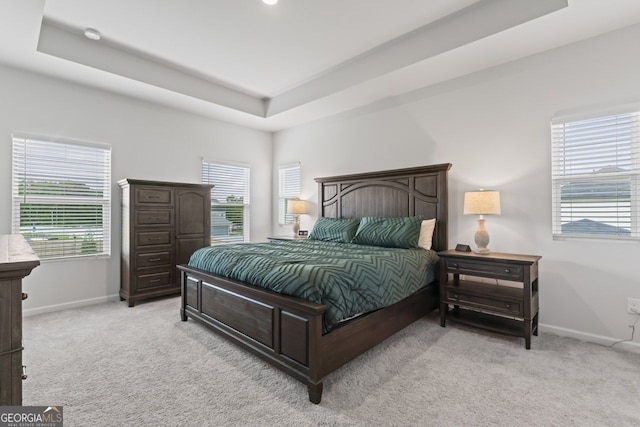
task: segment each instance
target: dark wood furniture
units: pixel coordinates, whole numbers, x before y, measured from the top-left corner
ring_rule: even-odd
[[[122,200],[121,283],[120,295],[121,300],[127,300],[131,308],[140,300],[160,296],[180,293],[180,283],[176,265],[187,263],[192,253],[199,248],[210,245],[211,237],[211,184],[192,184],[125,179],[118,182],[121,188]]]
[[[441,326],[445,327],[447,318],[494,331],[524,337],[526,349],[531,348],[531,335],[538,335],[539,293],[538,266],[539,256],[496,253],[482,255],[471,252],[460,252],[453,250],[439,252],[440,262],[440,306]],[[498,284],[498,280],[521,283],[522,287],[512,284],[508,286]],[[493,279],[494,283],[480,282],[477,277]],[[453,311],[449,311],[449,304],[454,306]]]
[[[22,292],[22,279],[40,264],[40,260],[25,240],[21,235],[0,235],[0,406],[22,406],[22,382],[26,375],[22,362],[23,345],[22,340],[22,301],[27,298],[27,294]]]
[[[307,237],[296,237],[292,235],[293,236],[269,236],[266,238],[270,241],[289,241],[302,240],[306,240],[309,238]]]
[[[322,317],[326,306],[273,292],[181,265],[182,277],[182,320],[193,318],[307,385],[310,402],[320,403],[324,377],[437,307],[439,302],[437,282],[433,282],[409,297],[389,307],[366,314],[344,323],[322,335]],[[437,219],[433,242],[435,251],[447,248],[447,173],[450,163],[432,166],[316,179],[319,184],[319,216],[338,218],[351,218],[369,216],[389,217],[418,216]]]

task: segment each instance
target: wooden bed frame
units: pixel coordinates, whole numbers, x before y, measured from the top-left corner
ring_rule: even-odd
[[[343,323],[326,334],[322,335],[322,318],[325,306],[239,282],[180,264],[182,283],[181,320],[193,318],[307,385],[310,401],[317,404],[321,401],[324,377],[434,309],[438,306],[438,284],[434,281],[409,297],[389,307],[372,312]],[[418,216],[437,219],[432,248],[439,251],[447,249],[447,172],[452,164],[439,164],[430,166],[316,179],[319,184],[319,215],[334,218],[357,218],[367,216],[390,217]]]

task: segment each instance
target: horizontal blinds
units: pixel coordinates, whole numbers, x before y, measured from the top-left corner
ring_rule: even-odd
[[[12,232],[23,234],[40,258],[58,258],[89,255],[110,255],[111,148],[71,142],[50,141],[13,135]]]
[[[638,231],[638,212],[640,197],[638,176],[640,168],[640,115],[636,112],[570,122],[557,122],[552,125],[553,234],[557,236],[607,237],[624,239],[629,238],[637,239],[640,235]]]
[[[212,244],[221,243],[243,242],[248,241],[250,194],[249,190],[250,168],[246,166],[202,161],[202,182],[214,185],[212,192],[212,220],[211,229]]]
[[[287,204],[288,200],[295,199],[300,197],[301,185],[300,164],[293,165],[279,166],[279,210],[279,224],[293,224],[294,220],[294,215],[287,213]]]

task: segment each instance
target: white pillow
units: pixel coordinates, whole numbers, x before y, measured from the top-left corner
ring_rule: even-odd
[[[418,246],[427,250],[430,250],[432,246],[432,241],[434,229],[435,229],[436,219],[431,219],[427,220],[422,220],[421,227],[419,239]]]

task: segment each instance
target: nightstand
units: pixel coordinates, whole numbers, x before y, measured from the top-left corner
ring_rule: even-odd
[[[440,308],[441,326],[445,327],[447,319],[507,334],[524,337],[526,349],[531,348],[531,335],[538,335],[538,316],[539,308],[538,287],[538,263],[540,256],[499,253],[494,253],[483,255],[467,252],[449,250],[437,253],[440,258]],[[489,283],[478,278],[492,279],[496,283]],[[499,280],[507,281],[509,285],[499,284]],[[453,310],[449,310],[449,305],[453,305]]]
[[[309,238],[307,237],[298,237],[291,235],[293,236],[269,236],[266,238],[270,241],[285,241],[302,240],[306,240]]]

